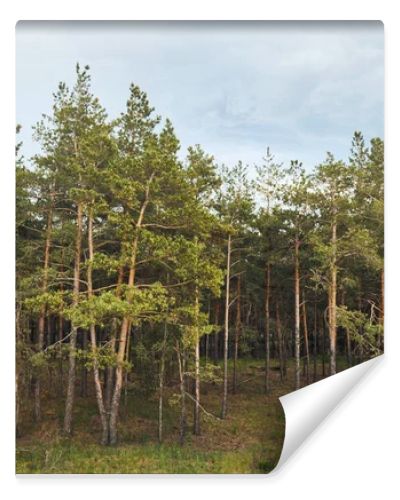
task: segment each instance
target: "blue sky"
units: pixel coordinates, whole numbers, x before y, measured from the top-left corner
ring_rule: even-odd
[[[384,44],[383,25],[378,22],[327,22],[323,23],[257,22],[194,23],[158,22],[19,22],[16,30],[17,120],[23,127],[21,135],[24,155],[28,157],[39,149],[32,139],[31,126],[40,119],[42,113],[50,113],[53,92],[61,80],[73,85],[75,63],[90,64],[94,91],[112,118],[124,110],[130,82],[136,83],[146,92],[157,113],[171,119],[181,143],[183,157],[188,146],[198,143],[220,163],[231,165],[240,160],[251,165],[260,163],[268,145],[279,161],[298,159],[308,168],[322,161],[329,150],[342,159],[347,159],[353,130],[361,130],[367,140],[375,136],[383,137],[384,71]]]

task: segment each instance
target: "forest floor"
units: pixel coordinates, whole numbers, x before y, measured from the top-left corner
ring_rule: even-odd
[[[284,413],[278,397],[293,391],[293,367],[289,364],[287,380],[281,383],[277,362],[273,360],[271,372],[271,388],[268,396],[264,394],[263,360],[246,359],[239,361],[237,393],[228,396],[228,416],[224,421],[202,414],[201,436],[194,436],[191,431],[193,404],[187,399],[188,425],[185,445],[179,446],[179,405],[169,404],[168,400],[177,388],[166,388],[164,411],[164,438],[161,446],[157,440],[158,418],[158,403],[157,396],[143,398],[135,390],[129,391],[125,402],[122,397],[119,430],[119,445],[111,447],[105,447],[98,444],[101,428],[94,397],[76,397],[74,416],[74,432],[71,438],[64,438],[61,431],[64,406],[63,399],[48,396],[43,403],[43,418],[39,426],[27,421],[21,428],[21,436],[17,439],[16,454],[16,472],[24,474],[38,473],[51,474],[72,473],[76,474],[191,473],[266,473],[272,471],[279,459],[284,438],[285,424]],[[221,383],[203,383],[201,404],[209,413],[219,416],[221,401]],[[318,378],[321,378],[321,367],[318,365]]]

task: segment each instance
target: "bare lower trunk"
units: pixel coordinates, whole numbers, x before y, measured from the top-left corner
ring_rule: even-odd
[[[317,378],[317,334],[318,330],[317,305],[315,301],[314,306],[314,315],[313,336],[313,381],[315,382]]]
[[[280,315],[279,301],[277,299],[276,304],[276,329],[278,346],[279,360],[280,376],[281,382],[284,378],[284,359],[283,354],[284,350],[282,332],[282,328],[281,324]]]
[[[219,332],[218,330],[214,333],[213,340],[213,359],[214,363],[217,363],[219,359]],[[219,325],[220,303],[219,300],[217,300],[215,306],[215,317],[214,321],[217,326]]]
[[[113,365],[109,365],[106,370],[106,376],[105,399],[105,406],[108,413],[109,413],[111,409],[111,405],[113,389],[115,382],[115,369]],[[110,344],[110,352],[115,356],[116,340],[117,334],[118,322],[115,317],[112,321],[111,331],[109,340]],[[120,297],[121,290],[121,286],[123,282],[124,272],[123,266],[120,266],[118,273],[116,292],[116,296]]]
[[[270,365],[270,306],[270,265],[271,264],[267,263],[265,274],[265,301],[264,305],[265,313],[265,327],[264,336],[265,358],[264,388],[266,395],[269,391]]]
[[[95,391],[102,429],[102,434],[101,443],[104,445],[108,443],[109,435],[108,424],[108,420],[104,404],[103,393],[100,376],[98,358],[97,346],[96,329],[95,324],[91,324],[89,329],[90,333],[90,343],[93,360],[93,370]],[[93,287],[92,272],[94,255],[93,238],[93,217],[91,211],[88,218],[88,239],[89,259],[87,267],[87,275],[88,297],[90,300],[93,296]]]
[[[222,419],[226,418],[227,412],[227,405],[228,383],[228,352],[229,330],[229,317],[230,283],[231,240],[231,235],[229,235],[228,238],[227,258],[226,273],[225,309],[224,330],[224,363],[223,386],[223,393],[222,402],[221,417]]]
[[[53,212],[53,204],[54,194],[51,194],[51,206],[48,212],[46,234],[44,257],[43,273],[42,292],[44,293],[47,291],[48,281],[49,261],[50,257]],[[41,308],[38,323],[38,335],[36,348],[38,353],[42,352],[44,345],[45,328],[46,308],[44,304]],[[41,420],[41,410],[40,387],[40,377],[39,373],[35,379],[34,396],[34,413],[35,421],[38,422]]]
[[[185,440],[186,426],[186,396],[185,377],[186,365],[185,354],[181,355],[179,348],[179,344],[177,341],[177,350],[176,348],[178,363],[179,370],[180,388],[180,401],[181,405],[180,418],[180,430],[179,441],[181,446],[183,445]]]
[[[296,389],[300,389],[300,287],[299,264],[299,240],[297,236],[295,240],[294,271],[294,284],[295,306],[295,385]]]
[[[305,359],[306,365],[305,363],[306,371],[306,383],[309,384],[310,359],[309,350],[308,330],[307,319],[307,311],[306,306],[305,295],[303,291],[303,301],[302,305],[303,313],[303,323],[304,337]]]
[[[195,435],[200,435],[200,347],[199,328],[198,324],[199,302],[199,289],[196,283],[195,294],[195,300],[196,322],[196,328],[195,351],[195,391],[194,414],[194,424],[193,431]]]
[[[158,418],[158,438],[160,444],[163,438],[163,398],[164,384],[165,362],[165,354],[167,338],[167,325],[165,322],[164,327],[164,334],[163,343],[160,362],[159,379],[159,395]]]
[[[378,333],[378,349],[382,350],[383,349],[384,321],[384,267],[381,271],[380,278],[380,295],[381,293],[380,302],[380,311],[379,322],[381,327],[381,331],[379,332]]]
[[[87,385],[88,373],[87,369],[85,365],[82,366],[81,379],[81,397],[87,397]],[[88,340],[88,333],[86,330],[82,332],[82,347],[85,354],[87,352]]]
[[[64,424],[64,432],[69,435],[71,434],[72,415],[75,392],[76,366],[76,351],[77,327],[72,324],[71,329],[69,345],[69,357],[68,380],[65,409]],[[81,203],[79,203],[77,209],[77,227],[75,249],[74,276],[73,281],[73,297],[72,302],[74,306],[77,306],[79,302],[80,282],[80,268],[81,250],[82,228],[82,222],[83,208]]]
[[[334,218],[332,228],[331,241],[332,253],[330,269],[331,280],[329,290],[329,329],[330,351],[330,374],[333,375],[336,373],[336,349],[337,323],[337,276],[336,253],[336,243],[337,245],[336,236],[337,228],[336,217],[336,213],[334,210]]]
[[[237,366],[239,346],[239,342],[241,327],[241,285],[240,274],[237,279],[237,287],[236,310],[236,315],[235,334],[234,345],[233,380],[232,391],[235,395],[237,388]]]

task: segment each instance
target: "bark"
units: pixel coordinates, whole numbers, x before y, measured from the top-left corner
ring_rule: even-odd
[[[194,424],[193,431],[195,435],[200,435],[200,347],[199,328],[198,323],[199,301],[199,289],[196,283],[195,292],[195,300],[196,322],[196,328],[195,351],[195,391],[194,414]]]
[[[377,345],[378,349],[382,349],[383,348],[384,322],[384,268],[382,268],[380,276],[380,313],[379,321],[381,326],[381,330],[378,334],[378,341]]]
[[[310,359],[309,350],[308,328],[307,321],[307,311],[306,306],[305,295],[303,291],[303,300],[302,304],[303,316],[303,321],[304,341],[305,353],[305,357],[306,365],[305,363],[306,371],[306,383],[309,384]]]
[[[113,390],[115,370],[113,366],[108,366],[106,371],[105,404],[107,412],[109,413],[111,409],[112,394]],[[117,335],[118,322],[116,318],[113,318],[110,336],[110,349],[111,353],[115,354],[116,339]],[[116,296],[120,297],[121,290],[121,286],[123,282],[124,270],[123,266],[120,266],[118,273],[116,292]]]
[[[107,444],[109,436],[108,421],[104,403],[99,367],[98,358],[97,343],[96,328],[94,323],[92,323],[89,328],[90,334],[90,339],[91,351],[93,358],[93,372],[96,398],[102,427],[102,436],[101,441],[102,445]],[[90,211],[88,221],[88,241],[89,259],[87,269],[87,275],[88,297],[89,299],[93,297],[93,281],[92,277],[94,253],[93,238],[93,217]]]
[[[334,208],[333,214],[333,218],[331,238],[332,258],[331,256],[330,270],[331,280],[329,290],[329,330],[330,352],[330,374],[333,375],[336,373],[336,348],[337,326],[337,264],[336,260],[337,258],[336,252],[337,240],[337,228],[336,211]]]
[[[85,365],[82,366],[81,377],[81,397],[87,397],[88,391],[87,392],[87,387],[88,371]],[[82,333],[82,347],[84,352],[86,353],[88,344],[88,333],[85,329]]]
[[[300,389],[300,286],[299,263],[299,245],[300,243],[298,237],[296,237],[295,242],[294,267],[294,285],[295,307],[295,363],[295,385],[296,389]]]
[[[185,356],[183,353],[182,357],[179,348],[179,344],[177,341],[177,348],[176,348],[178,364],[179,371],[180,387],[180,401],[181,405],[180,418],[180,428],[179,441],[181,446],[183,445],[185,440],[186,426],[186,398],[185,375],[186,367]]]
[[[214,347],[213,353],[213,357],[214,363],[217,363],[219,359],[219,331],[215,331],[213,338],[213,349]],[[220,305],[219,299],[218,301],[217,299],[215,306],[215,325],[219,326]]]
[[[51,193],[51,205],[48,211],[47,217],[46,234],[43,271],[42,292],[43,293],[47,292],[49,265],[51,245],[51,240],[53,220],[53,215],[54,193]],[[46,318],[46,306],[42,305],[38,322],[38,335],[36,348],[38,353],[42,352],[44,345],[45,328]],[[40,386],[40,377],[39,375],[35,378],[34,397],[34,413],[35,421],[38,422],[41,420],[41,409]]]
[[[313,381],[315,382],[317,379],[317,339],[318,325],[317,308],[317,304],[315,301],[314,306],[314,314],[313,335]]]
[[[110,429],[109,440],[109,444],[116,444],[117,440],[117,425],[121,393],[123,381],[123,364],[125,360],[127,340],[130,322],[128,317],[124,317],[121,325],[118,349],[117,354],[117,364],[115,372],[115,384],[111,403],[109,429]],[[128,283],[128,290],[133,290],[135,284],[136,264],[139,235],[146,209],[149,202],[149,198],[150,186],[154,175],[152,173],[146,186],[145,197],[136,224],[136,234],[132,246],[130,264]],[[133,300],[128,295],[128,301]]]
[[[235,395],[237,388],[237,363],[238,359],[239,343],[241,328],[241,280],[239,275],[237,279],[237,287],[236,310],[236,319],[235,328],[234,349],[233,372],[233,378],[232,391]]]
[[[164,328],[164,333],[162,349],[160,362],[159,379],[159,395],[158,418],[158,440],[161,444],[163,437],[163,395],[164,387],[165,365],[165,356],[167,337],[167,324],[165,321]]]
[[[221,417],[222,419],[226,418],[227,412],[227,404],[228,382],[228,353],[229,331],[229,311],[230,289],[230,276],[231,254],[231,235],[229,235],[228,238],[227,254],[226,275],[225,308],[224,331],[224,363],[223,386],[223,393],[222,402]]]
[[[264,386],[265,394],[269,393],[270,363],[270,265],[271,264],[267,263],[265,274],[265,301],[264,305],[265,319],[264,343],[265,353],[265,363]]]
[[[71,434],[72,416],[73,407],[75,392],[76,368],[76,351],[77,327],[72,324],[71,329],[69,351],[68,384],[66,398],[64,422],[64,432],[69,435]],[[77,306],[79,302],[80,282],[80,266],[81,254],[82,232],[82,226],[83,210],[82,203],[78,203],[77,212],[77,226],[75,246],[74,272],[73,277],[73,295],[72,302],[73,306]]]
[[[278,347],[279,358],[280,378],[282,382],[284,378],[284,360],[283,355],[284,349],[283,344],[282,329],[280,317],[280,311],[279,302],[277,299],[276,304],[276,328]]]

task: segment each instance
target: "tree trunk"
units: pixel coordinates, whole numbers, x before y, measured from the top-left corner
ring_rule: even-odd
[[[234,349],[233,372],[233,378],[232,391],[235,395],[237,388],[237,366],[238,358],[239,340],[241,328],[241,281],[240,274],[237,278],[237,287],[236,310],[236,319],[235,330]]]
[[[115,384],[111,403],[109,429],[110,429],[109,439],[109,443],[113,445],[117,443],[117,425],[120,400],[123,382],[123,364],[125,359],[126,353],[127,338],[129,333],[129,329],[130,321],[128,317],[124,317],[121,325],[117,357],[117,365],[115,371]],[[128,282],[128,290],[131,291],[134,289],[136,269],[136,263],[139,235],[146,209],[149,202],[149,197],[150,187],[154,174],[151,174],[145,192],[145,196],[136,224],[136,234],[132,246],[130,266]],[[133,300],[128,295],[128,301]]]
[[[186,426],[186,392],[185,381],[186,363],[185,354],[181,355],[179,347],[179,343],[177,341],[177,347],[176,349],[178,362],[180,385],[180,401],[181,405],[180,420],[180,430],[179,441],[181,446],[183,445],[185,440]]]
[[[213,340],[213,357],[214,363],[218,363],[219,357],[219,332],[218,330],[214,333]],[[219,300],[217,298],[215,305],[215,325],[219,325],[220,304]]]
[[[314,315],[313,336],[313,381],[315,382],[317,379],[317,337],[318,327],[317,320],[318,322],[317,313],[317,304],[315,301],[314,306]]]
[[[102,428],[102,433],[101,444],[105,445],[108,441],[109,435],[107,414],[105,409],[99,369],[97,347],[96,328],[94,323],[92,323],[89,328],[90,334],[91,351],[93,359],[93,370],[95,390],[96,398],[99,411]],[[87,275],[88,297],[90,300],[93,296],[93,281],[92,277],[94,253],[93,240],[93,217],[90,211],[88,221],[88,242],[89,258],[87,266]]]
[[[269,392],[270,365],[270,306],[270,265],[271,264],[267,263],[265,274],[265,301],[264,305],[265,319],[264,344],[265,352],[265,364],[264,385],[265,395]]]
[[[304,342],[306,361],[306,380],[307,386],[309,383],[310,360],[309,349],[308,332],[307,317],[307,313],[305,295],[303,290],[303,300],[302,304],[303,314],[303,322],[304,338]]]
[[[295,306],[295,388],[298,389],[300,388],[300,286],[299,263],[299,241],[298,236],[296,236],[295,243],[294,266],[294,284]]]
[[[112,394],[113,390],[113,386],[115,382],[115,370],[114,366],[110,365],[111,366],[107,366],[106,373],[105,402],[105,406],[108,413],[110,412],[111,408]],[[115,317],[112,322],[110,337],[110,350],[113,355],[115,355],[116,340],[117,334],[118,322]],[[116,291],[116,297],[120,297],[121,290],[121,286],[123,282],[124,272],[124,267],[120,265],[118,272]]]
[[[194,414],[194,424],[193,431],[195,435],[200,435],[200,343],[198,319],[199,311],[199,289],[196,283],[195,292],[195,305],[196,327],[195,350],[195,391]]]
[[[51,242],[53,218],[53,211],[54,195],[52,192],[51,197],[51,206],[48,211],[47,217],[46,238],[45,243],[44,260],[43,271],[42,292],[44,293],[47,291],[48,281],[49,261],[50,257]],[[46,306],[42,305],[38,322],[37,352],[41,353],[43,349],[44,345],[46,314]],[[35,421],[38,422],[41,420],[41,410],[40,387],[40,377],[39,373],[35,379],[34,396],[34,413]]]
[[[69,435],[71,434],[72,415],[75,391],[76,367],[76,351],[77,327],[72,324],[71,329],[69,345],[69,357],[68,380],[65,409],[64,424],[64,432]],[[78,203],[77,210],[77,226],[75,248],[74,275],[73,276],[73,295],[72,302],[73,306],[77,306],[79,302],[80,282],[80,264],[81,254],[82,228],[83,208],[82,203]]]
[[[336,257],[337,235],[337,230],[336,211],[334,208],[331,241],[332,254],[330,267],[331,281],[329,289],[329,329],[330,351],[330,374],[333,375],[336,373],[336,355],[337,317],[337,268]]]
[[[229,312],[230,290],[230,277],[231,255],[231,235],[229,235],[228,238],[227,254],[226,275],[226,288],[225,307],[224,330],[224,363],[223,386],[223,393],[221,415],[222,419],[226,418],[227,412],[227,404],[228,382],[228,353],[229,331]]]
[[[280,378],[282,382],[284,378],[284,365],[283,350],[284,352],[282,333],[282,329],[280,317],[280,311],[279,302],[280,301],[276,300],[276,328],[278,347],[279,358]]]
[[[87,397],[87,378],[88,372],[86,367],[85,364],[82,366],[81,377],[81,397],[84,397],[83,398]],[[82,333],[82,348],[85,353],[87,352],[88,340],[88,333],[85,329]]]
[[[384,268],[382,268],[380,276],[380,295],[381,293],[380,302],[380,313],[379,322],[381,327],[381,331],[379,332],[378,333],[378,349],[382,350],[383,346],[384,334]]]
[[[165,321],[164,326],[164,333],[162,349],[161,354],[159,376],[159,395],[158,418],[158,440],[161,444],[163,437],[163,398],[164,384],[165,362],[165,354],[167,338],[167,324]]]

